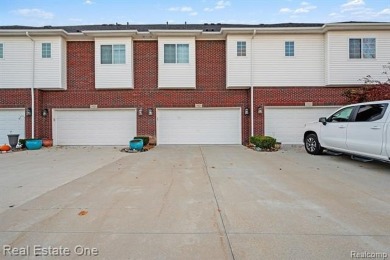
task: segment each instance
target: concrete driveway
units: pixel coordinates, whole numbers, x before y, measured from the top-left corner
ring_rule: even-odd
[[[78,255],[91,255],[104,259],[346,259],[376,253],[383,257],[389,256],[390,234],[390,165],[382,163],[364,163],[353,161],[345,156],[309,156],[300,147],[271,153],[255,152],[241,146],[160,146],[148,152],[137,154],[120,153],[119,149],[111,147],[61,147],[41,150],[0,155],[0,232],[1,258],[12,259],[27,258],[36,255],[63,256],[80,259]]]

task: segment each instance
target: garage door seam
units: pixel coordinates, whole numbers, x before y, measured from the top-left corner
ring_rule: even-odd
[[[217,205],[218,211],[222,224],[224,233],[228,243],[229,249],[233,259],[234,260],[235,258],[232,248],[232,246],[228,235],[227,232],[223,217],[221,212],[220,207],[215,191],[214,186],[209,173],[207,163],[204,156],[203,151],[201,146],[199,146],[205,168],[209,181],[213,194],[215,201]]]

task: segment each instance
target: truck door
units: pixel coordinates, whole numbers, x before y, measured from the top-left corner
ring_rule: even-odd
[[[347,130],[347,146],[348,150],[354,151],[371,155],[381,155],[384,144],[385,132],[384,132],[386,120],[385,116],[388,104],[384,103],[382,104],[368,104],[359,106],[356,116],[349,124]]]

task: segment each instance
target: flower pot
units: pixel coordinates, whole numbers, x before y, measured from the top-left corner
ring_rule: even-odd
[[[140,139],[133,139],[135,140],[131,140],[129,143],[130,149],[134,150],[141,151],[143,147],[143,141]]]
[[[37,150],[41,148],[42,146],[42,140],[40,139],[29,139],[27,140],[26,141],[26,146],[28,150]]]
[[[53,141],[52,139],[44,138],[46,139],[42,139],[42,143],[44,147],[49,147],[53,146]]]
[[[19,134],[8,134],[8,137],[9,143],[12,149],[15,149],[17,144],[18,144]]]

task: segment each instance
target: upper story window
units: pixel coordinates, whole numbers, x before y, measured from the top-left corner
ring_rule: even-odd
[[[42,58],[51,58],[51,43],[42,43]]]
[[[124,44],[117,44],[115,45],[101,45],[101,64],[125,64],[125,55],[126,49]]]
[[[4,57],[4,47],[3,43],[0,43],[0,59],[3,59]]]
[[[246,56],[246,41],[237,41],[237,56]]]
[[[294,50],[294,41],[286,41],[285,44],[285,56],[288,57],[293,57],[295,55]]]
[[[374,38],[361,38],[363,39],[357,38],[353,38],[349,39],[349,58],[352,59],[362,59],[360,58],[369,59],[375,59],[376,57],[376,39]]]
[[[189,63],[189,44],[164,44],[164,63]]]

